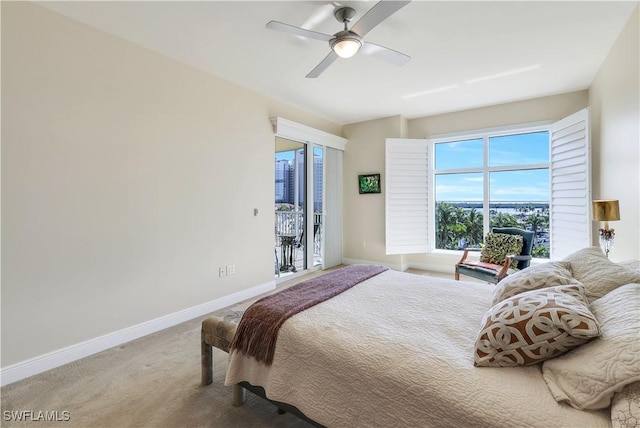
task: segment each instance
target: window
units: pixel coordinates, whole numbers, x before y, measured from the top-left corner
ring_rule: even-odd
[[[467,246],[478,246],[491,227],[513,225],[536,231],[535,256],[560,259],[581,248],[591,245],[590,203],[591,199],[588,110],[584,109],[548,126],[526,127],[508,130],[479,132],[462,136],[433,139],[387,139],[385,151],[385,228],[386,254],[406,254],[428,252],[435,250],[455,250]]]
[[[549,129],[518,130],[507,133],[486,133],[467,138],[433,140],[434,168],[433,173],[435,208],[435,248],[452,250],[468,247],[478,247],[483,241],[484,236],[494,227],[512,226],[535,231],[533,256],[549,258]]]

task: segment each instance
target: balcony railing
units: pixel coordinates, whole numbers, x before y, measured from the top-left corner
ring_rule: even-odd
[[[301,209],[291,211],[275,211],[275,222],[276,272],[287,271],[295,271],[304,267],[304,246],[305,242],[304,231],[304,213]],[[320,211],[313,214],[314,221],[313,234],[313,245],[314,265],[321,263],[323,223],[323,215]],[[294,262],[290,263],[291,258]]]

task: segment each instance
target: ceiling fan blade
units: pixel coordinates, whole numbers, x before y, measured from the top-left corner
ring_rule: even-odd
[[[387,18],[400,9],[410,3],[410,1],[386,1],[382,0],[375,5],[349,30],[362,37]]]
[[[334,36],[326,34],[305,29],[280,22],[276,21],[271,21],[266,24],[267,28],[275,30],[289,33],[303,37],[319,40],[328,42]]]
[[[316,78],[330,66],[339,56],[333,51],[331,51],[312,71],[305,76],[307,78]]]
[[[402,66],[410,61],[411,57],[397,51],[382,46],[367,42],[363,42],[360,51],[366,55],[372,56],[386,61],[398,66]]]

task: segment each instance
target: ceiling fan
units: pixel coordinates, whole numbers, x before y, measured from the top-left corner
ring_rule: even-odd
[[[332,35],[322,33],[294,26],[276,21],[271,21],[266,24],[267,28],[309,38],[328,42],[332,51],[305,77],[310,78],[316,78],[330,66],[338,57],[347,58],[351,57],[359,51],[363,53],[389,62],[399,66],[406,64],[411,58],[404,54],[385,47],[364,41],[363,37],[372,29],[401,8],[407,5],[411,1],[388,1],[382,0],[375,5],[348,30],[348,25],[355,16],[355,10],[350,7],[340,7],[335,10],[334,15],[337,20],[344,24],[344,29]]]

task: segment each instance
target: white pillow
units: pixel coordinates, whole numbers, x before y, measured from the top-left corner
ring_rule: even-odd
[[[615,263],[611,261],[604,255],[599,247],[587,247],[567,256],[564,260],[569,262],[573,273],[573,277],[584,284],[586,297],[590,302],[605,295],[609,292],[622,285],[632,283],[640,283],[640,272],[636,271]]]
[[[638,272],[640,273],[640,260],[626,260],[616,263],[619,265]]]
[[[592,303],[590,308],[600,325],[602,335],[562,356],[545,361],[542,367],[543,377],[556,401],[566,401],[577,409],[601,409],[609,406],[614,393],[621,390],[624,386],[640,379],[640,284],[628,284],[618,288]]]
[[[555,262],[549,262],[539,265],[532,266],[514,273],[501,280],[494,288],[492,306],[508,298],[523,292],[537,289],[561,285],[577,284],[578,282],[573,276],[570,267],[570,263],[565,261],[559,261]]]
[[[622,428],[637,427],[640,422],[640,382],[635,382],[624,387],[622,391],[615,394],[612,400],[611,411],[611,419],[613,428]]]

